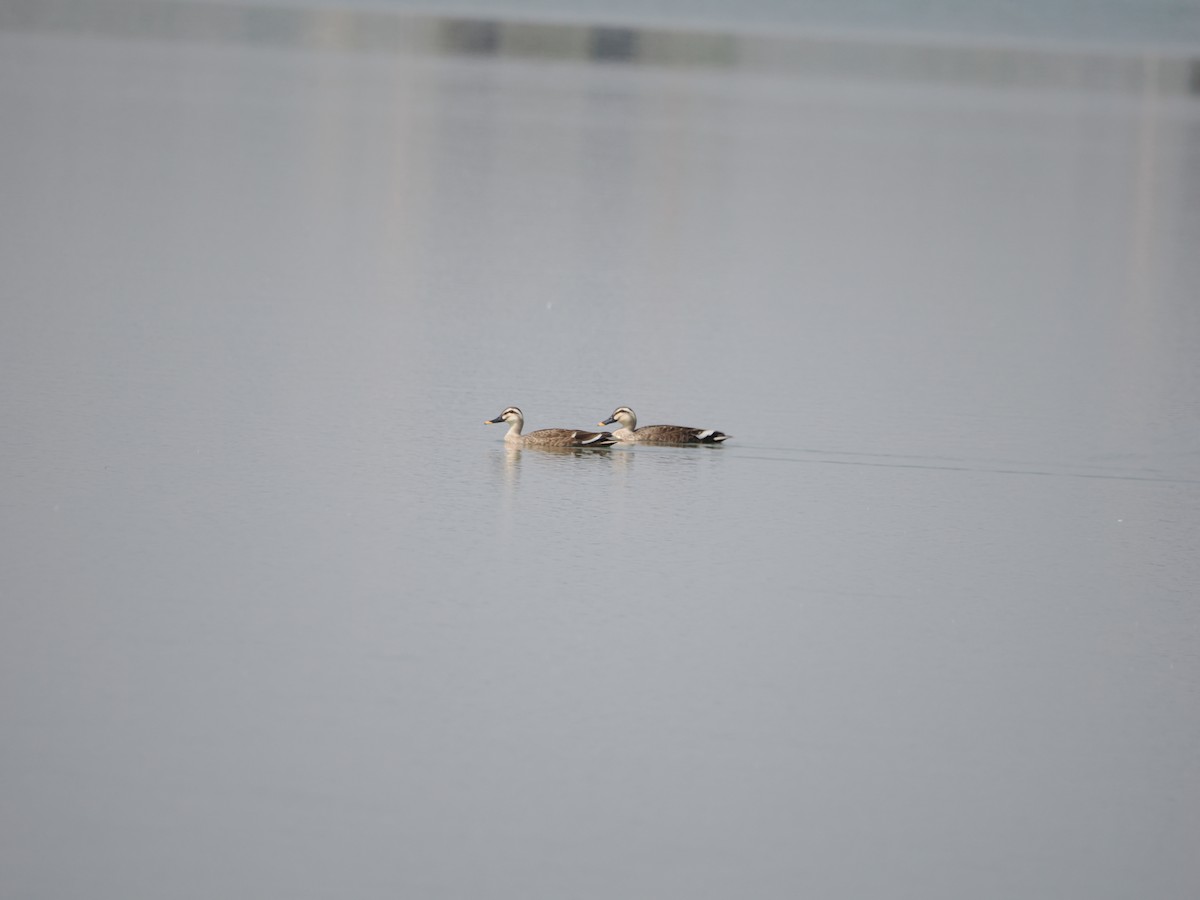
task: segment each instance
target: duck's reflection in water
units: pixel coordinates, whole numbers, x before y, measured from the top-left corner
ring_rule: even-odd
[[[573,447],[552,447],[526,448],[511,446],[506,446],[501,450],[503,463],[503,481],[511,489],[515,488],[519,481],[523,460],[536,460],[554,464],[570,464],[567,460],[584,459],[603,460],[617,469],[627,471],[632,464],[633,457],[637,454],[626,448],[614,450],[608,447],[587,448]]]
[[[494,459],[499,467],[502,498],[497,507],[501,519],[500,533],[507,536],[512,533],[520,516],[517,509],[524,507],[528,515],[531,501],[535,507],[542,501],[550,500],[556,503],[573,497],[575,502],[587,503],[589,498],[602,496],[614,483],[604,472],[619,472],[622,483],[632,467],[635,454],[628,449],[562,447],[558,448],[523,448],[510,445],[496,449]],[[524,472],[528,480],[524,490],[518,490]]]
[[[504,450],[505,470],[507,475],[512,476],[520,469],[523,453],[532,459],[561,458],[600,458],[612,460],[632,456],[627,450],[614,451],[608,447],[540,447],[528,448],[506,446]]]

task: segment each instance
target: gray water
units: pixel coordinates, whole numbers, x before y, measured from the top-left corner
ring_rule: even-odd
[[[1190,900],[1200,894],[1200,416],[1200,105],[1148,79],[1132,92],[1074,83],[1044,90],[833,77],[454,55],[316,51],[282,41],[122,39],[44,29],[0,32],[0,612],[0,897],[15,898],[1050,898]],[[590,427],[623,403],[651,422],[721,428],[735,437],[722,447],[624,447],[578,455],[508,450],[488,417],[520,404],[531,427]]]

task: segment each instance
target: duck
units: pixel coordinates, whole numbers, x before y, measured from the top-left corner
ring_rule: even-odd
[[[516,407],[508,407],[494,419],[486,420],[485,424],[507,423],[510,427],[504,438],[508,445],[521,447],[560,448],[591,448],[606,447],[618,443],[618,439],[610,432],[595,432],[558,428],[541,429],[525,435],[521,434],[524,423],[523,411]]]
[[[621,425],[611,433],[620,442],[632,442],[674,444],[718,444],[728,440],[731,436],[713,429],[703,429],[674,425],[649,425],[638,428],[636,415],[631,408],[624,406],[616,409],[611,416],[599,424],[603,426],[615,423]]]

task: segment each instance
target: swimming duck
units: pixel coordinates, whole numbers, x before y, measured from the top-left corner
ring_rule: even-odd
[[[620,407],[615,410],[610,417],[599,424],[604,425],[619,423],[621,427],[612,431],[613,437],[622,442],[664,443],[675,444],[698,443],[715,444],[727,440],[730,436],[720,431],[709,429],[702,429],[673,425],[651,425],[638,428],[636,416],[630,407]]]
[[[592,432],[558,428],[542,429],[522,436],[521,432],[524,422],[523,414],[519,408],[509,407],[494,419],[486,420],[484,424],[508,423],[509,429],[505,436],[505,442],[512,446],[553,448],[576,447],[605,447],[617,443],[618,439],[610,432]]]

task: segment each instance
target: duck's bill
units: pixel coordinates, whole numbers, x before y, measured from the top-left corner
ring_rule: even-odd
[[[611,417],[597,424],[601,426],[609,425],[614,424],[618,421],[614,418]]]

